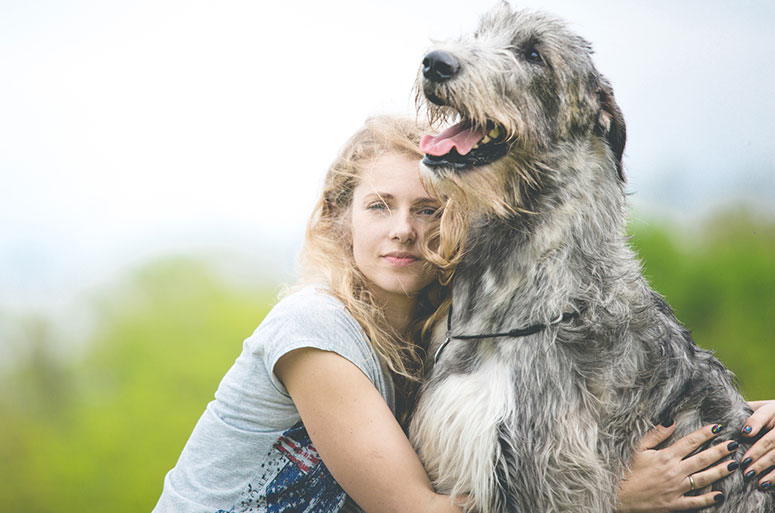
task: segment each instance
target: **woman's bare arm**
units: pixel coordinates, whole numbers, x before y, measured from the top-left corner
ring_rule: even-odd
[[[418,457],[383,398],[368,378],[352,363],[338,354],[311,348],[305,348],[292,351],[281,357],[275,366],[274,371],[293,399],[311,439],[331,473],[344,490],[368,513],[461,513],[460,509],[453,505],[447,496],[436,494]]]

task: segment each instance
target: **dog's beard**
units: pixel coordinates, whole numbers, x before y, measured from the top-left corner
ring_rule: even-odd
[[[474,215],[494,216],[504,218],[528,212],[525,207],[524,196],[529,189],[537,189],[539,181],[537,171],[517,161],[511,154],[507,154],[491,163],[462,170],[451,166],[429,166],[423,161],[421,165],[421,179],[426,187],[439,197],[448,198],[456,205]]]

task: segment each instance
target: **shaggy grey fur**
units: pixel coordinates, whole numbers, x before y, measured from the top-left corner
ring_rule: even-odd
[[[626,130],[610,86],[592,65],[590,45],[556,19],[540,14],[513,11],[504,3],[487,14],[475,34],[438,46],[418,78],[418,97],[430,100],[427,109],[432,119],[461,117],[463,126],[483,130],[498,126],[502,134],[478,157],[426,157],[422,171],[428,183],[472,211],[464,256],[454,276],[452,330],[456,335],[500,332],[552,321],[565,312],[578,312],[578,317],[527,337],[451,340],[428,376],[410,428],[411,439],[439,492],[469,495],[469,507],[478,513],[609,512],[615,508],[616,488],[643,434],[665,419],[674,418],[678,425],[669,443],[710,422],[724,425],[717,440],[739,439],[738,459],[753,442],[739,436],[742,423],[752,413],[736,388],[734,376],[708,351],[697,347],[662,296],[650,289],[625,235],[625,194],[622,160]],[[737,472],[712,486],[726,495],[726,502],[714,509],[720,512],[775,512],[772,495],[759,492]],[[445,338],[445,325],[438,326],[435,347]]]

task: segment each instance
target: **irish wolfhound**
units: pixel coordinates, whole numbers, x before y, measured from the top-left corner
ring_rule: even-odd
[[[611,512],[615,506],[617,486],[642,435],[662,421],[673,417],[678,424],[671,441],[712,422],[724,426],[717,440],[738,439],[741,455],[752,442],[739,436],[742,423],[752,413],[736,388],[734,377],[711,353],[696,346],[665,300],[648,286],[625,234],[625,198],[622,159],[626,128],[608,81],[594,69],[589,44],[556,19],[535,13],[513,12],[505,2],[485,16],[476,34],[439,46],[426,56],[418,81],[418,100],[426,105],[432,121],[459,117],[459,121],[436,137],[425,136],[422,172],[428,184],[449,198],[442,220],[442,234],[462,218],[467,226],[463,255],[455,271],[452,308],[429,352],[438,359],[424,385],[409,433],[434,484],[440,492],[468,496],[468,505],[475,512]],[[712,486],[727,497],[717,512],[775,512],[772,496],[758,491],[737,472]]]

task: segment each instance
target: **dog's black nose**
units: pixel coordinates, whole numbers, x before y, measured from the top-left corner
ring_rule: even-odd
[[[423,58],[422,65],[422,73],[425,78],[433,82],[443,82],[449,80],[457,74],[460,68],[459,61],[450,53],[442,51],[432,51]]]

